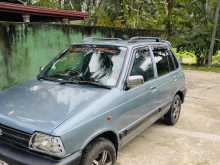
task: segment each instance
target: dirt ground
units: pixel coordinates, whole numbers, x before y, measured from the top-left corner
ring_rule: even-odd
[[[215,73],[192,71],[186,71],[187,86],[188,90],[186,99],[182,109],[181,117],[177,125],[173,127],[164,125],[158,122],[148,129],[120,151],[117,165],[220,165],[220,74]]]

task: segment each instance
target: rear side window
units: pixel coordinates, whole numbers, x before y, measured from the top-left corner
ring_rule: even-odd
[[[155,48],[153,51],[155,59],[156,65],[157,66],[158,76],[162,76],[170,72],[169,64],[168,60],[167,51],[168,50],[164,49]]]

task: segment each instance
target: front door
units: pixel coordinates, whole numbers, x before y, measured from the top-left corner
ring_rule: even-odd
[[[133,56],[133,64],[131,68],[130,69],[128,76],[143,76],[144,80],[144,84],[135,87],[130,89],[125,86],[125,89],[121,98],[120,97],[120,102],[122,103],[118,108],[118,112],[120,112],[120,116],[118,116],[118,120],[115,122],[115,126],[121,134],[125,140],[123,141],[126,141],[132,137],[128,135],[131,134],[135,131],[137,126],[145,119],[149,116],[150,116],[152,112],[155,108],[155,99],[157,90],[154,85],[155,77],[155,73],[153,61],[153,57],[151,52],[148,48],[144,47],[146,48],[139,48],[135,49]]]

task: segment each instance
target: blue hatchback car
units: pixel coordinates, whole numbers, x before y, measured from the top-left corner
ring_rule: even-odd
[[[28,81],[22,84],[8,89],[0,93],[0,164],[7,165],[48,165],[52,164],[63,165],[115,165],[118,150],[136,136],[142,132],[153,123],[162,118],[169,125],[173,125],[178,121],[181,109],[181,105],[184,101],[186,91],[184,75],[180,65],[171,49],[170,43],[159,38],[149,37],[134,37],[129,40],[123,40],[115,38],[90,38],[81,43],[72,45],[57,56],[47,65],[41,69],[39,74],[36,79]]]

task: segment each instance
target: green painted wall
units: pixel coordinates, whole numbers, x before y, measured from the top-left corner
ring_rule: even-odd
[[[33,24],[11,23],[0,23],[0,90],[7,88],[16,84],[21,83],[26,80],[34,78],[37,74],[40,66],[44,66],[46,64],[62,50],[66,47],[72,43],[81,41],[84,37],[93,36],[118,37],[122,37],[124,38],[136,35],[158,35],[162,33],[158,31],[139,30],[123,29],[102,28],[92,27],[74,26],[46,24]]]

